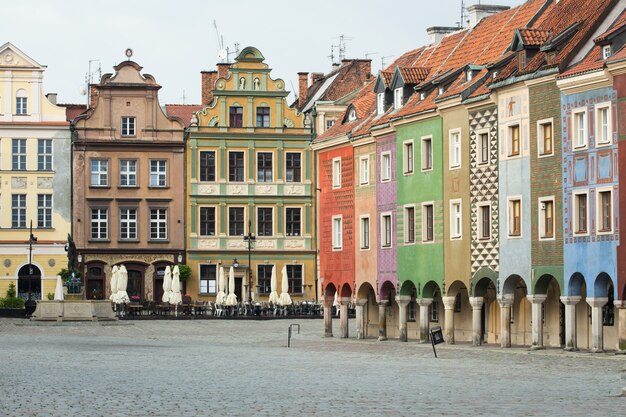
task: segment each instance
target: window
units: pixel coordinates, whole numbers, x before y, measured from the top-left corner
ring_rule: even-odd
[[[122,136],[135,136],[136,132],[135,134],[136,118],[134,117],[128,117],[126,116],[121,118],[121,132]]]
[[[215,151],[200,151],[199,155],[200,157],[200,181],[206,182],[208,181],[212,182],[216,180],[216,155]]]
[[[361,217],[360,222],[360,249],[369,249],[370,245],[370,221],[369,217]]]
[[[578,109],[573,111],[572,112],[572,124],[573,146],[575,149],[579,148],[583,148],[587,146],[587,134],[586,109]]]
[[[271,294],[271,275],[272,269],[274,265],[267,264],[257,265],[257,280],[258,290],[260,294]]]
[[[602,48],[602,54],[603,60],[605,60],[612,56],[611,44],[608,45],[604,45]]]
[[[417,303],[415,300],[411,300],[408,304],[407,309],[407,321],[411,322],[415,322],[416,321],[417,311]]]
[[[489,163],[489,136],[487,132],[483,133],[478,133],[478,153],[477,157],[478,161],[478,164],[485,164]]]
[[[216,232],[216,212],[215,207],[200,207],[200,228],[199,232],[200,236],[215,236]]]
[[[52,139],[38,139],[38,171],[52,171]]]
[[[383,182],[390,181],[391,179],[391,154],[387,152],[388,153],[385,153],[381,154],[381,181]]]
[[[548,121],[539,121],[537,127],[538,148],[539,156],[548,156],[553,154],[553,126],[552,119]]]
[[[587,192],[581,192],[573,194],[573,200],[574,204],[573,211],[573,228],[574,234],[586,234],[588,230],[587,219],[588,219],[587,212]]]
[[[434,241],[434,208],[433,204],[424,204],[422,207],[423,237],[421,238],[426,242],[430,242]]]
[[[598,233],[608,233],[612,232],[612,191],[604,189],[605,190],[597,190],[597,210],[596,208],[597,217]]]
[[[390,213],[386,213],[381,215],[381,247],[391,247],[392,243],[392,217]]]
[[[519,125],[513,125],[508,127],[508,156],[511,157],[520,155],[520,129]]]
[[[473,77],[473,71],[470,69],[469,68],[466,72],[466,81],[471,81]]]
[[[422,145],[422,159],[421,157],[422,163],[422,168],[421,166],[422,171],[432,170],[432,137],[425,137],[421,139]]]
[[[433,300],[429,307],[430,319],[431,322],[438,322],[439,320],[439,304],[437,300]]]
[[[38,194],[38,215],[37,228],[52,228],[52,195],[48,194]]]
[[[331,119],[327,119],[326,122],[326,130],[330,129],[331,128],[335,125],[336,121],[337,120]]]
[[[415,208],[411,206],[412,207],[404,207],[404,223],[405,241],[407,243],[415,243]]]
[[[604,104],[596,107],[596,140],[598,145],[611,143],[612,139],[611,115],[611,111],[610,104]]]
[[[166,160],[150,160],[150,187],[166,187],[167,183],[166,182]]]
[[[244,182],[244,152],[240,151],[230,151],[229,154],[229,163],[228,167],[229,171],[229,181],[234,182]]]
[[[91,208],[91,235],[90,233],[91,239],[98,240],[103,240],[108,239],[108,209],[104,208]]]
[[[12,194],[12,228],[26,228],[26,194]]]
[[[287,152],[285,156],[286,158],[286,182],[301,182],[301,153],[297,153]]]
[[[369,182],[369,156],[365,156],[360,158],[360,184],[363,185],[367,185]]]
[[[163,240],[167,239],[167,209],[163,208],[156,209],[150,209],[150,240]]]
[[[257,152],[257,182],[272,182],[272,168],[273,154],[270,152]]]
[[[491,239],[491,209],[490,205],[482,205],[478,206],[479,216],[479,223],[478,227],[479,239]]]
[[[301,208],[285,208],[286,224],[286,231],[285,229],[286,236],[301,236]]]
[[[244,236],[244,207],[229,207],[229,236]]]
[[[455,168],[459,168],[461,165],[461,134],[460,130],[450,131],[449,137],[450,145],[449,165],[451,169]]]
[[[348,120],[351,121],[353,121],[357,119],[356,109],[351,109],[349,112],[348,116]]]
[[[273,236],[273,208],[261,207],[257,209],[257,236]]]
[[[243,107],[237,106],[231,106],[229,109],[229,126],[232,127],[242,127],[243,125]]]
[[[554,200],[551,198],[547,199],[539,199],[539,237],[542,239],[550,239],[554,238],[554,218],[555,214],[554,209]]]
[[[120,160],[120,187],[133,187],[137,186],[137,160]]]
[[[91,159],[91,186],[108,186],[108,160],[98,159]]]
[[[28,107],[27,105],[28,99],[24,90],[21,89],[17,91],[16,98],[16,110],[15,114],[18,115],[27,115],[28,113]]]
[[[137,240],[137,208],[121,208],[120,211],[120,239],[125,240]]]
[[[438,94],[439,96],[443,94],[445,91],[445,87],[443,86],[439,86],[438,89]]]
[[[286,265],[286,269],[288,281],[288,285],[289,293],[297,294],[301,294],[303,291],[303,265]]]
[[[385,96],[384,92],[382,93],[378,93],[377,96],[377,114],[379,115],[384,113],[385,111],[384,107],[385,101]]]
[[[403,164],[403,168],[404,174],[412,174],[414,171],[414,160],[413,141],[409,142],[405,142],[403,146],[404,150],[403,155],[404,153]]]
[[[450,203],[450,239],[458,239],[462,237],[462,219],[461,204],[462,204],[460,200],[452,200]]]
[[[333,249],[342,249],[342,216],[334,216],[332,219],[332,245]]]
[[[398,109],[402,107],[403,105],[403,89],[401,86],[400,88],[396,88],[394,91],[394,109]]]
[[[270,108],[268,107],[257,107],[256,110],[256,126],[259,127],[270,127]]]
[[[19,170],[26,170],[26,139],[12,139],[12,168],[14,171]]]
[[[217,281],[217,265],[200,265],[200,275],[199,279],[200,283],[200,294],[215,294],[217,289],[216,283]]]
[[[341,159],[339,158],[334,158],[332,161],[332,187],[335,188],[340,188],[341,186]]]
[[[521,200],[518,198],[513,198],[508,200],[508,213],[509,217],[508,226],[508,235],[518,237],[516,236],[521,236],[521,220],[522,222],[521,213]]]

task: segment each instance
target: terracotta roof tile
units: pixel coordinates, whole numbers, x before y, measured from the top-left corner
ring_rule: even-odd
[[[552,33],[548,30],[528,28],[523,28],[518,30],[525,46],[539,46],[546,42],[550,37]]]
[[[429,68],[417,67],[399,67],[399,70],[406,84],[419,84],[427,78],[429,72]]]
[[[623,29],[626,24],[626,10],[624,10],[616,21],[612,24],[611,28],[596,38],[594,42],[602,42],[609,38],[613,34],[618,31]]]
[[[180,118],[186,128],[190,125],[192,117],[194,113],[203,109],[203,105],[192,105],[170,104],[166,104],[165,107],[166,114],[170,117],[175,117]]]
[[[386,71],[381,71],[381,74],[386,87],[388,87],[393,77],[393,73],[392,71],[388,71],[384,70]]]

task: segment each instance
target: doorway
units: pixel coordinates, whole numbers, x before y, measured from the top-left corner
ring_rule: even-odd
[[[242,288],[243,278],[241,277],[235,277],[235,286],[234,291],[238,301],[243,301],[242,294]]]
[[[30,264],[22,266],[18,272],[18,279],[17,292],[19,297],[25,300],[29,299],[41,299],[41,272],[37,266]]]

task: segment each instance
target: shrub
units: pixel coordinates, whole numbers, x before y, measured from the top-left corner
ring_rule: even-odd
[[[54,300],[54,295],[56,294],[49,292],[51,293],[47,293],[47,299],[50,300]]]
[[[185,282],[190,276],[192,271],[190,267],[188,265],[184,264],[179,264],[179,277],[181,282]]]
[[[20,309],[24,308],[25,301],[21,298],[17,298],[16,295],[15,283],[11,282],[8,289],[6,293],[8,297],[0,298],[0,308],[13,308]]]

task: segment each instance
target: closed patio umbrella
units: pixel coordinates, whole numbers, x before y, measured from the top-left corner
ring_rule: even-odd
[[[114,265],[112,269],[111,282],[110,280],[111,292],[110,299],[113,303],[117,303],[117,290],[118,270],[118,266]]]
[[[218,288],[218,293],[216,297],[216,304],[220,305],[224,304],[225,299],[226,295],[224,291],[225,287],[225,276],[224,267],[222,266],[219,271]]]
[[[180,290],[180,274],[178,265],[174,266],[172,284],[171,283],[172,288],[172,292],[170,298],[170,304],[174,304],[176,305],[182,303],[182,298]]]
[[[57,275],[57,279],[56,284],[54,298],[55,301],[63,301],[64,299],[63,286],[62,280],[60,275]]]
[[[165,269],[164,275],[163,286],[163,291],[162,302],[165,303],[169,303],[172,289],[171,274],[171,270],[169,264]]]
[[[278,302],[277,284],[276,273],[276,267],[275,264],[272,268],[271,275],[270,288],[271,292],[269,298],[269,302],[275,304],[279,303]]]
[[[117,303],[122,303],[126,304],[131,302],[126,291],[128,280],[128,276],[127,271],[124,265],[121,265],[118,271],[118,278],[117,287],[118,291],[117,298]]]
[[[225,304],[229,306],[233,306],[237,305],[237,297],[234,291],[235,289],[235,284],[234,269],[231,265],[229,272],[228,294],[226,299],[226,303]]]
[[[288,292],[289,287],[288,284],[288,278],[287,274],[286,265],[282,269],[282,273],[281,292],[280,297],[278,303],[283,306],[291,305],[292,301]]]

